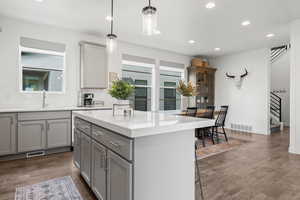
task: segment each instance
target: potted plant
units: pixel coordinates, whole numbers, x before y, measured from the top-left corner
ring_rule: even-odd
[[[183,105],[188,105],[195,106],[195,101],[193,101],[194,99],[194,97],[191,101],[190,98],[196,96],[197,94],[196,87],[190,81],[186,84],[185,85],[184,81],[180,81],[178,85],[177,90],[183,97]]]
[[[113,97],[117,99],[119,104],[129,104],[129,102],[128,98],[133,94],[134,90],[134,86],[127,82],[123,80],[115,80],[117,81],[113,81],[112,84],[111,89],[109,89],[108,93]]]

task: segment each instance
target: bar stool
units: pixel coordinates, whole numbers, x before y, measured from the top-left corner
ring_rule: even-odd
[[[197,152],[196,154],[197,149],[197,145],[195,143],[195,158],[196,170],[197,176],[195,182],[196,185],[199,184],[200,193],[201,197],[201,200],[204,200],[203,190],[202,185],[200,173],[199,165],[197,161]]]

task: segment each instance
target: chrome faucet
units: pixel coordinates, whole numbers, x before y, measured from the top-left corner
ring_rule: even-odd
[[[46,92],[47,91],[43,90],[42,95],[42,108],[45,108],[46,106]]]

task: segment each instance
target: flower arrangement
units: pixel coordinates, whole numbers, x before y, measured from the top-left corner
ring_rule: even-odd
[[[188,97],[195,96],[197,95],[196,88],[190,81],[186,84],[182,81],[180,81],[178,87],[177,86],[177,91],[183,96]]]
[[[126,100],[133,94],[134,90],[134,86],[125,81],[121,80],[117,80],[112,82],[112,86],[110,90],[108,92],[111,96],[119,100]]]

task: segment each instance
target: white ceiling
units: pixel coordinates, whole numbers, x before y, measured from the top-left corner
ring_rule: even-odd
[[[138,44],[172,51],[187,55],[206,55],[210,56],[221,55],[248,49],[277,46],[289,41],[289,22],[300,17],[300,0],[214,0],[216,3],[216,7],[209,10],[204,7],[208,0],[152,0],[159,13],[159,29],[162,34],[148,37],[142,34],[141,10],[147,3],[147,0],[115,0],[115,30],[120,40]],[[37,23],[48,24],[68,28],[87,33],[103,35],[107,34],[109,27],[109,23],[104,19],[109,13],[109,8],[110,0],[46,0],[42,3],[39,3],[34,0],[0,0],[0,15],[21,19]],[[251,25],[247,27],[242,27],[241,22],[245,20],[251,20]],[[269,40],[264,36],[269,33],[273,33],[277,36]],[[191,39],[196,40],[196,44],[189,44],[187,41]],[[219,52],[214,52],[214,47],[219,47],[223,50]]]

